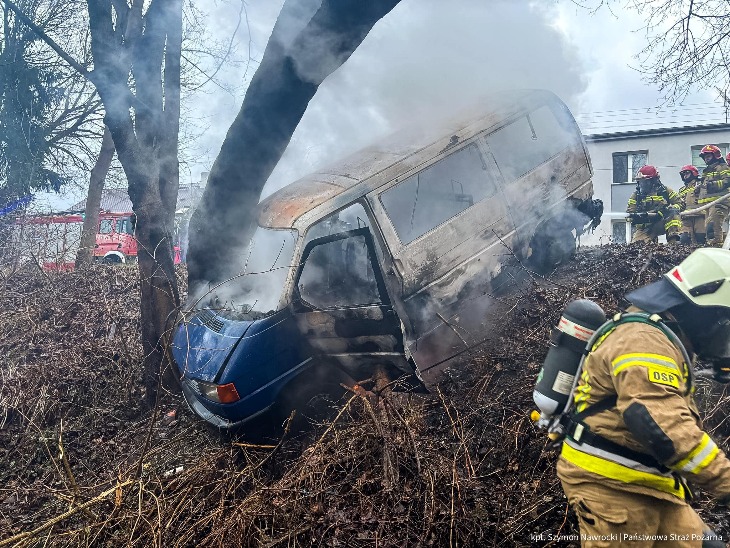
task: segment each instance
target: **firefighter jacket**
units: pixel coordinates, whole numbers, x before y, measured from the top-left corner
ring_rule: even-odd
[[[682,204],[680,196],[670,188],[661,183],[657,183],[648,194],[644,195],[637,190],[629,197],[626,213],[658,212],[665,222],[665,228],[668,232],[673,226],[681,227],[681,222],[677,216],[681,210]],[[649,227],[651,223],[637,223],[636,228],[645,228]]]
[[[600,337],[585,361],[574,397],[577,412],[584,411],[604,399],[615,398],[613,405],[582,420],[579,427],[565,437],[558,465],[558,476],[567,484],[600,483],[618,490],[642,494],[679,503],[691,497],[685,478],[701,486],[720,499],[730,496],[730,461],[703,429],[693,397],[694,388],[690,362],[686,363],[682,352],[657,325],[642,323],[621,323],[612,330]]]
[[[727,194],[730,189],[730,167],[724,162],[718,162],[705,168],[703,172],[703,182],[700,186],[698,201],[699,205],[703,205],[714,201]]]
[[[700,182],[699,180],[695,179],[689,184],[683,185],[677,193],[680,199],[680,211],[691,210],[699,207],[697,194],[699,190],[697,186]],[[696,215],[702,215],[702,212],[701,212]]]

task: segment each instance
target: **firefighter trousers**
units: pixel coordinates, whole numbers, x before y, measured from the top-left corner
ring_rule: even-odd
[[[725,234],[723,229],[728,213],[728,207],[725,202],[710,207],[707,211],[705,220],[707,237],[707,244],[711,246],[722,246]]]
[[[682,217],[682,227],[680,230],[680,242],[685,244],[702,245],[706,244],[705,227],[705,220],[704,215],[700,214],[698,215],[686,216]]]
[[[582,548],[629,546],[633,548],[672,547],[700,548],[702,544],[703,532],[706,528],[698,514],[684,501],[672,502],[645,495],[617,490],[598,483],[581,483],[576,485],[563,482],[563,487],[572,508],[578,518]]]

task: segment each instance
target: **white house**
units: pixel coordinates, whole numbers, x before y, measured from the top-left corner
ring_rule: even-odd
[[[660,129],[644,129],[620,132],[584,135],[593,167],[594,197],[603,200],[605,213],[601,224],[592,235],[586,235],[581,238],[582,244],[589,245],[630,242],[630,226],[623,220],[628,199],[635,188],[633,177],[641,166],[648,164],[654,165],[659,171],[662,182],[676,192],[682,185],[678,170],[685,165],[692,164],[702,171],[704,164],[698,153],[705,144],[713,144],[719,146],[723,152],[723,156],[727,154],[730,141],[730,124],[713,124],[685,127],[672,127]]]

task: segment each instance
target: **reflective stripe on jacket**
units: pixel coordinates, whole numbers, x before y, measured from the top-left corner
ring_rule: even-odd
[[[681,197],[675,191],[660,182],[652,189],[652,194],[646,195],[641,195],[635,191],[629,198],[626,213],[656,212],[660,214],[662,218],[667,217],[672,217],[674,213],[679,213],[682,207]],[[665,229],[668,228],[666,224],[681,226],[681,222],[677,223],[669,219],[665,224]],[[650,226],[650,224],[640,223],[635,226],[642,228]]]
[[[681,352],[658,327],[641,323],[627,323],[619,325],[599,339],[586,359],[574,398],[577,410],[581,411],[608,397],[616,396],[615,406],[585,418],[583,422],[593,433],[632,452],[646,456],[649,461],[658,463],[656,467],[646,465],[621,455],[566,438],[558,464],[558,475],[565,483],[600,482],[614,488],[678,502],[689,495],[682,477],[702,486],[719,498],[730,495],[730,461],[703,430],[693,398],[691,371]]]
[[[714,201],[728,193],[730,185],[730,167],[723,162],[719,162],[706,167],[703,172],[703,181],[700,187],[698,203],[701,205]]]
[[[694,209],[698,206],[697,195],[695,191],[698,180],[693,180],[689,185],[685,185],[681,187],[677,194],[679,196],[681,204],[681,211]],[[700,213],[696,215],[702,215]]]

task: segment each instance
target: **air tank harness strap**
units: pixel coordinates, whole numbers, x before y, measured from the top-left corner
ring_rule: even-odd
[[[653,456],[630,449],[605,438],[591,431],[588,425],[582,421],[588,417],[615,407],[617,400],[617,395],[613,395],[598,401],[579,412],[568,410],[567,406],[572,406],[574,393],[586,356],[597,349],[614,330],[619,324],[636,322],[651,325],[660,329],[681,352],[689,368],[690,361],[686,350],[675,334],[662,322],[660,315],[635,312],[618,314],[598,328],[585,347],[584,357],[577,371],[569,402],[559,420],[565,436],[577,443],[585,443],[599,449],[634,461],[665,473],[671,470],[656,460]],[[692,373],[688,371],[687,388],[691,390],[692,380]]]
[[[582,422],[585,418],[615,407],[617,400],[617,395],[612,395],[597,402],[579,413],[565,414],[561,417],[560,421],[566,436],[577,443],[585,443],[596,448],[634,461],[648,467],[654,468],[664,473],[671,471],[652,456],[645,453],[638,452],[616,443],[591,431],[589,426]]]

